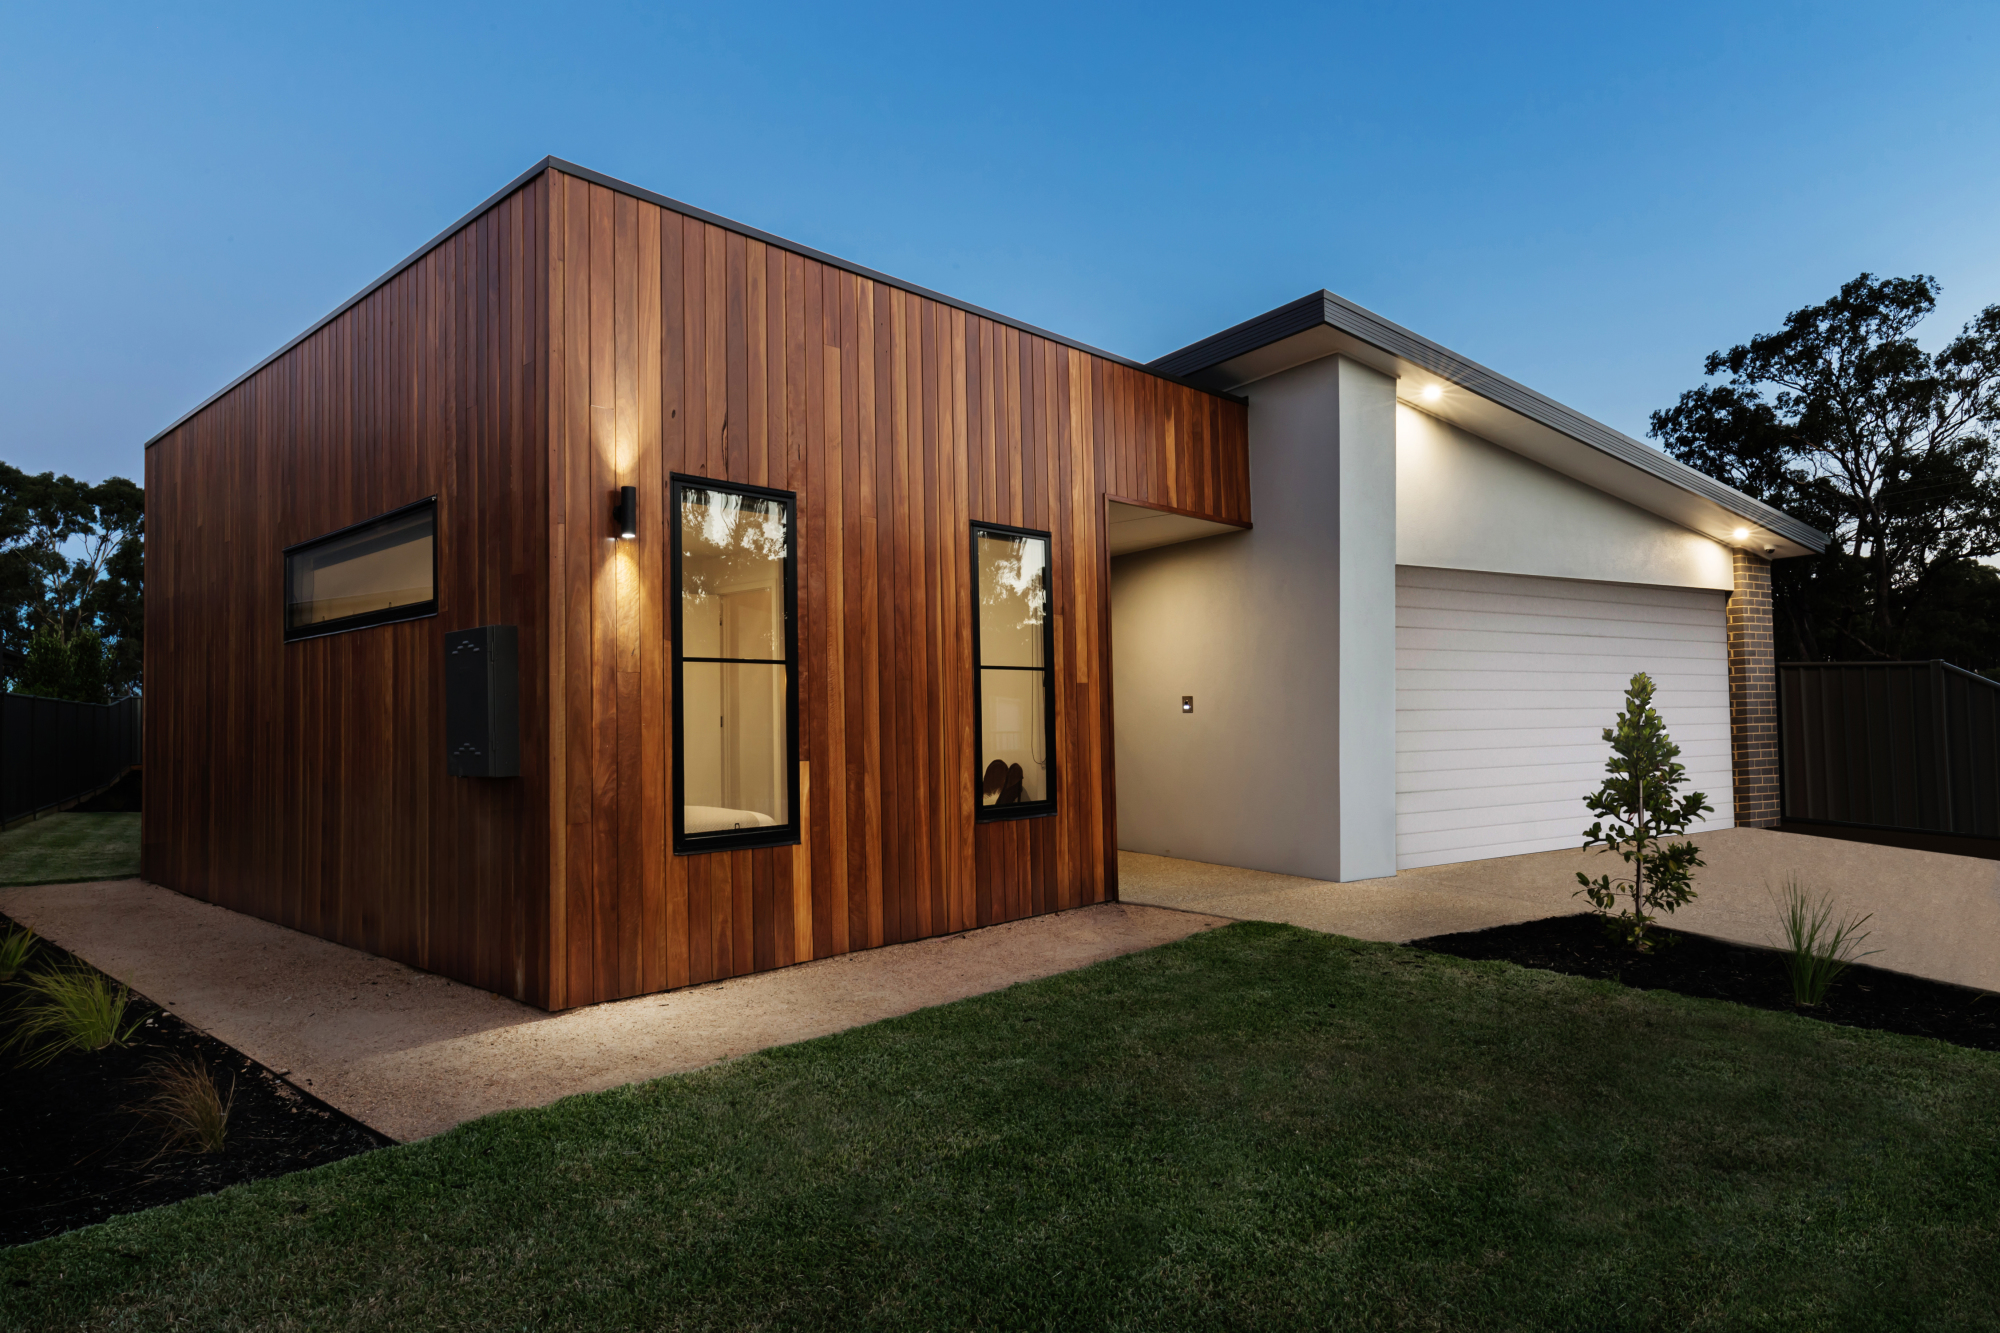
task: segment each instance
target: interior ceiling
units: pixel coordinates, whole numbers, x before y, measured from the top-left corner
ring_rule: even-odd
[[[1243,530],[1240,526],[1112,500],[1108,502],[1108,546],[1110,555],[1114,557],[1170,544],[1192,541]]]
[[[1319,325],[1221,363],[1199,377],[1212,386],[1238,392],[1255,381],[1326,356],[1340,354],[1397,378],[1398,401],[1451,423],[1593,487],[1725,544],[1777,558],[1814,554],[1813,550],[1701,495],[1690,492],[1455,383],[1431,370],[1328,325]],[[1424,398],[1423,389],[1434,386],[1442,391],[1436,398]]]

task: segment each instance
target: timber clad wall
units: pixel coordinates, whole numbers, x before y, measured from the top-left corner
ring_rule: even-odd
[[[1730,684],[1732,752],[1737,826],[1774,827],[1780,822],[1779,730],[1769,562],[1742,550],[1732,550],[1735,586],[1727,607]]]
[[[1104,900],[1116,895],[1103,498],[1108,494],[1245,522],[1250,515],[1243,407],[579,179],[551,171],[551,545],[554,584],[550,697],[566,701],[550,738],[558,948],[552,1008],[642,993]],[[674,857],[669,846],[671,745],[665,480],[672,471],[797,491],[803,846]],[[1055,817],[974,826],[969,526],[976,519],[1049,530],[1053,537],[1059,811]],[[622,484],[640,488],[640,540],[609,541],[609,495]]]
[[[538,175],[149,447],[147,878],[184,892],[556,1009],[1104,900],[1116,894],[1104,502],[1108,495],[1243,523],[1250,518],[1244,407],[553,169]],[[803,846],[672,856],[666,478],[673,471],[797,491]],[[969,524],[980,519],[1052,532],[1060,814],[974,827]],[[284,644],[280,549],[433,493],[439,497],[439,617]],[[441,633],[487,623],[520,626],[523,778],[484,781],[444,776]],[[609,508],[619,485],[640,487],[640,539],[612,541]]]
[[[441,629],[502,622],[522,624],[522,745],[546,748],[545,639],[530,628],[546,623],[544,446],[546,181],[518,190],[147,449],[147,801],[141,854],[146,878],[203,899],[527,1000],[547,994],[545,772],[502,783],[451,779],[444,774]],[[284,644],[281,548],[433,494],[438,495],[438,617]]]

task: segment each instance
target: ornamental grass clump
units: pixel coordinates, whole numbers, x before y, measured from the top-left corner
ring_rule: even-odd
[[[36,940],[34,933],[25,927],[16,925],[0,937],[0,984],[12,982],[24,971],[35,950]]]
[[[138,1107],[140,1114],[162,1132],[164,1141],[156,1158],[172,1152],[217,1153],[224,1149],[235,1087],[233,1078],[228,1092],[223,1094],[205,1063],[196,1057],[174,1056],[154,1065],[148,1075],[154,1094]]]
[[[1809,892],[1795,877],[1790,877],[1780,895],[1781,927],[1785,938],[1784,961],[1793,988],[1794,1002],[1802,1007],[1820,1005],[1832,983],[1852,963],[1879,950],[1862,951],[1859,947],[1871,933],[1860,929],[1873,914],[1834,920],[1830,894]]]
[[[1592,878],[1578,871],[1579,891],[1632,947],[1644,953],[1652,947],[1646,932],[1660,913],[1670,913],[1695,897],[1690,872],[1704,864],[1694,843],[1663,841],[1684,834],[1691,822],[1713,809],[1703,792],[1676,793],[1686,781],[1686,769],[1678,760],[1679,750],[1653,706],[1654,682],[1643,671],[1630,678],[1623,713],[1601,734],[1612,750],[1603,786],[1583,800],[1598,820],[1584,832],[1586,849],[1595,845],[1618,854],[1630,869],[1630,875]]]
[[[128,1042],[143,1020],[139,1017],[126,1018],[132,1001],[129,990],[88,966],[73,963],[29,976],[22,984],[27,993],[16,1014],[16,1033],[9,1044],[24,1051],[24,1063],[32,1066],[48,1063],[69,1050],[95,1051]]]

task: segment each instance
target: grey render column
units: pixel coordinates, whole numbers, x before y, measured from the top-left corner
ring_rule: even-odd
[[[1304,606],[1332,653],[1311,673],[1320,685],[1311,695],[1289,701],[1301,726],[1273,748],[1273,761],[1299,763],[1296,747],[1330,745],[1333,757],[1331,790],[1324,793],[1333,863],[1318,874],[1347,881],[1395,875],[1395,611],[1396,381],[1354,361],[1338,356],[1309,363],[1248,387],[1254,511],[1258,534],[1277,526],[1313,534],[1296,545],[1300,565],[1275,572],[1298,583],[1304,596],[1284,600]]]

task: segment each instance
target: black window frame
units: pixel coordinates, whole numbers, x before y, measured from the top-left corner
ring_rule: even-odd
[[[798,711],[799,669],[797,598],[797,572],[799,537],[797,492],[674,472],[669,477],[666,526],[669,545],[670,673],[672,728],[672,846],[674,855],[696,855],[714,852],[801,844]],[[683,493],[689,489],[722,492],[782,502],[786,506],[787,548],[783,571],[786,667],[787,787],[787,823],[767,827],[689,834],[685,830],[685,773],[683,683],[683,607],[681,518]]]
[[[438,514],[439,496],[434,494],[361,521],[282,548],[280,609],[284,642],[291,643],[390,624],[433,617],[438,614],[440,523]],[[429,600],[298,626],[291,625],[290,615],[291,578],[290,561],[293,556],[378,525],[384,525],[425,507],[432,511],[432,595]]]
[[[1055,543],[1050,532],[976,520],[970,524],[968,543],[973,600],[971,624],[975,766],[973,791],[975,821],[980,823],[1049,817],[1058,813],[1060,767],[1057,762],[1054,628],[1056,609]],[[1043,540],[1048,557],[1044,567],[1045,591],[1042,668],[984,666],[981,639],[979,538],[982,534]],[[983,674],[986,669],[1039,670],[1043,673],[1045,752],[1049,757],[1046,798],[1004,806],[984,804],[980,787],[987,764],[984,748]]]

